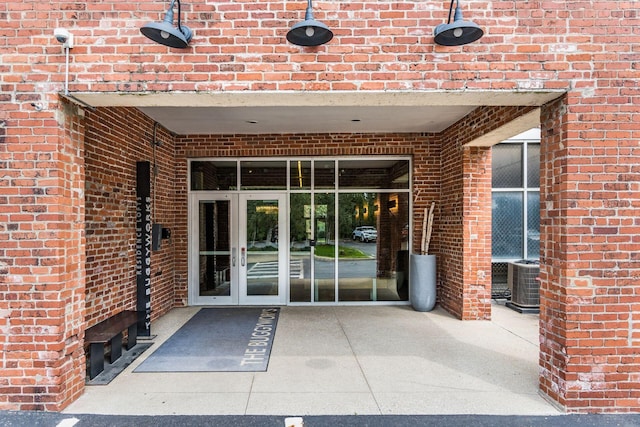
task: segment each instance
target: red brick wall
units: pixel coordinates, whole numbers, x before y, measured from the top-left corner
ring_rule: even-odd
[[[152,160],[151,141],[152,122],[136,110],[122,108],[79,111],[78,107],[62,102],[60,128],[51,125],[52,135],[41,135],[38,127],[32,128],[34,119],[29,118],[23,128],[18,120],[10,130],[36,134],[30,138],[9,136],[0,145],[4,181],[11,190],[0,194],[0,302],[0,353],[0,409],[60,410],[78,397],[84,388],[85,362],[83,339],[85,328],[121,310],[135,308],[135,160]],[[173,226],[173,138],[160,128],[157,136],[163,143],[157,150],[158,167],[156,219],[169,227]],[[152,314],[155,319],[173,306],[173,246],[165,240],[162,250],[152,255]],[[46,117],[52,113],[40,112],[31,115]]]
[[[0,188],[0,326],[0,409],[59,410],[80,395],[84,384],[84,356],[82,345],[84,330],[84,204],[82,198],[84,178],[83,129],[74,106],[62,104],[62,122],[59,129],[50,111],[24,114],[21,119],[11,119],[12,126],[0,141]]]
[[[168,49],[144,37],[138,29],[146,22],[162,20],[169,2],[153,0],[114,0],[107,2],[85,2],[21,0],[0,3],[0,9],[8,36],[0,47],[12,57],[4,66],[15,77],[3,79],[3,84],[19,89],[26,96],[16,101],[25,106],[32,101],[50,102],[45,93],[62,90],[64,83],[64,53],[53,37],[53,27],[62,26],[74,32],[76,45],[71,52],[70,87],[71,92],[207,91],[289,91],[458,90],[533,91],[545,89],[568,89],[571,79],[590,82],[590,61],[606,62],[612,59],[606,52],[629,52],[630,39],[611,42],[605,38],[595,38],[594,45],[610,44],[611,50],[577,48],[591,43],[586,31],[591,27],[605,29],[607,24],[620,29],[620,19],[635,20],[635,6],[629,2],[573,0],[549,3],[514,0],[488,3],[482,0],[466,0],[461,4],[465,18],[472,20],[487,30],[481,41],[461,48],[442,47],[433,43],[433,28],[447,20],[449,1],[440,0],[414,1],[315,1],[314,17],[331,27],[336,37],[328,44],[315,48],[303,48],[288,43],[285,38],[287,29],[304,18],[305,0],[236,1],[222,0],[193,0],[182,3],[182,22],[195,32],[190,47],[184,50]]]
[[[638,180],[640,152],[637,142],[639,133],[627,106],[583,104],[578,93],[570,93],[566,98],[547,106],[542,115],[543,127],[541,153],[541,321],[540,386],[542,391],[571,411],[588,412],[617,412],[638,411],[640,407],[640,305],[639,208],[640,184]],[[614,92],[627,93],[622,87]]]
[[[136,218],[136,161],[147,161],[151,162],[152,216],[152,221],[173,229],[175,218],[173,206],[175,169],[173,137],[161,127],[157,127],[156,140],[162,143],[155,148],[155,157],[158,174],[154,179],[153,122],[136,109],[120,108],[101,108],[94,111],[87,110],[85,122],[87,133],[85,141],[86,181],[85,187],[87,252],[86,313],[87,327],[123,310],[136,310],[135,232]],[[173,307],[174,278],[173,274],[174,254],[172,241],[163,240],[160,251],[152,251],[151,272],[151,299],[152,319],[157,318]]]

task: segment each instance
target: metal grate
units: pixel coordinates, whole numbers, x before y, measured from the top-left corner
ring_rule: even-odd
[[[492,298],[497,299],[509,299],[511,295],[509,287],[507,274],[508,272],[508,263],[504,262],[493,262],[492,265]]]

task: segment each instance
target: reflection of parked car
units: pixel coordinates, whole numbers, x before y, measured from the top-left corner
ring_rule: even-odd
[[[377,240],[377,230],[372,226],[361,226],[355,228],[352,234],[352,240],[359,240],[365,242],[373,241]]]

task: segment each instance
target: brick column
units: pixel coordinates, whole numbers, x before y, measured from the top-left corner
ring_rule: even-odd
[[[435,225],[439,235],[438,258],[439,279],[438,300],[441,306],[462,320],[487,320],[491,318],[491,144],[497,142],[482,138],[488,133],[531,111],[531,107],[481,107],[443,133],[440,149],[441,168],[439,212]]]
[[[491,147],[469,147],[463,149],[463,189],[462,193],[463,213],[462,231],[463,235],[463,260],[464,264],[463,283],[463,304],[462,320],[487,320],[491,318],[491,248],[492,208],[491,185]]]
[[[579,93],[569,93],[566,97],[545,107],[542,114],[541,169],[541,307],[540,389],[569,412],[640,412],[640,258],[639,254],[640,234],[640,149],[637,142],[640,122],[623,104],[592,103]]]
[[[442,172],[441,207],[440,227],[444,229],[438,262],[441,283],[439,302],[444,308],[462,320],[488,320],[491,316],[491,164],[490,147],[464,147],[450,143],[448,147],[442,150],[446,156],[443,162]]]
[[[73,107],[63,104],[61,111],[55,111],[57,104],[53,101],[49,110],[27,112],[11,111],[6,116],[6,135],[0,136],[0,162],[3,171],[0,177],[0,332],[0,410],[61,410],[83,391],[85,370],[82,343],[84,324],[84,177],[82,145],[83,130]]]

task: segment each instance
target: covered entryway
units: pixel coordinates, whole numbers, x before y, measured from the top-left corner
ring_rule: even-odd
[[[98,253],[100,243],[113,240],[114,249],[128,246],[126,221],[115,236],[102,226],[107,210],[110,218],[126,217],[129,197],[122,189],[133,188],[132,160],[154,162],[153,192],[154,220],[173,230],[170,238],[153,256],[151,276],[154,317],[167,312],[174,307],[210,304],[288,304],[292,302],[307,304],[366,303],[379,302],[381,293],[358,289],[350,301],[341,300],[340,272],[340,257],[333,258],[339,267],[321,270],[330,277],[318,277],[318,268],[304,293],[306,300],[291,298],[295,294],[280,279],[292,285],[290,265],[294,255],[291,226],[307,220],[319,239],[321,229],[329,242],[346,236],[328,233],[329,214],[354,194],[377,193],[371,204],[354,206],[350,214],[360,217],[375,211],[393,222],[404,202],[409,208],[408,251],[418,250],[424,209],[435,201],[437,206],[431,251],[438,257],[439,306],[461,320],[491,318],[490,241],[490,145],[539,123],[539,109],[530,105],[485,106],[475,93],[447,114],[439,115],[432,96],[373,94],[349,101],[376,102],[380,110],[359,122],[334,117],[336,111],[347,117],[372,111],[368,106],[349,108],[346,101],[335,111],[325,99],[325,133],[286,133],[300,128],[281,119],[282,133],[244,133],[240,134],[194,133],[182,128],[168,129],[173,124],[189,125],[188,115],[173,123],[165,114],[175,118],[190,110],[187,106],[169,107],[182,97],[178,93],[175,99],[155,99],[162,105],[101,106],[88,112],[83,120],[86,138],[88,255]],[[285,188],[256,188],[260,179],[244,191],[236,180],[229,188],[198,186],[200,182],[192,172],[195,161],[232,161],[237,174],[239,161],[285,161]],[[411,159],[410,174],[398,174],[394,179],[396,187],[349,186],[342,194],[341,176],[361,176],[342,162],[356,160],[373,165],[390,158]],[[252,296],[250,273],[249,247],[265,249],[263,256],[277,262],[278,280]],[[131,298],[131,279],[126,275],[127,265],[91,256],[87,271],[88,277],[117,277],[112,294]],[[298,160],[304,181],[306,162],[332,163],[333,187],[293,190],[293,180],[299,185]],[[91,281],[87,282],[87,318],[99,318],[98,299],[103,288]],[[262,202],[262,194],[284,195],[284,202],[277,201],[278,219],[273,218],[274,207],[251,205],[250,194]],[[432,131],[408,131],[407,121],[393,119],[415,109],[425,118],[418,127]],[[126,95],[117,99],[87,94],[85,102],[148,103],[152,98],[129,99]],[[376,242],[376,259],[394,260],[395,251],[387,239]],[[525,104],[543,104],[557,94],[549,93],[504,99],[505,104],[518,98]],[[250,205],[253,211],[272,217],[253,233],[249,232]],[[237,114],[255,112],[252,108],[204,106],[212,116],[233,111]],[[122,126],[121,140],[102,129],[107,120]],[[258,99],[264,104],[256,111],[284,113],[289,110]],[[372,132],[347,132],[347,122],[370,125]],[[215,96],[197,95],[188,102],[221,102]],[[304,100],[298,110],[309,116],[319,111]],[[375,269],[375,281],[389,273],[398,276],[398,270]],[[224,100],[239,105],[244,96],[223,94]],[[213,279],[213,283],[200,286],[201,274]],[[283,205],[287,216],[300,215],[282,222],[280,216]],[[392,192],[401,189],[405,198],[394,200]],[[111,250],[106,255],[120,262],[119,252]],[[324,292],[331,279],[338,292]],[[300,210],[293,209],[293,197],[300,198]],[[248,132],[246,124],[238,124],[239,131]],[[435,114],[439,119],[437,125],[428,120]],[[202,183],[207,182],[208,171],[203,170]],[[354,229],[348,229],[349,241],[353,241]],[[277,102],[297,101],[283,96]],[[113,275],[105,269],[122,268]],[[220,121],[220,131],[230,132]],[[288,232],[286,249],[281,244]],[[482,123],[487,128],[477,129],[476,123]],[[277,241],[272,242],[277,224]],[[402,238],[403,227],[395,235]],[[385,110],[388,120],[380,115]]]
[[[507,137],[540,124],[538,107],[557,97],[559,92],[546,92],[449,94],[445,92],[423,93],[416,92],[322,93],[162,93],[149,95],[84,93],[73,96],[98,109],[88,114],[90,156],[96,157],[97,168],[107,170],[117,163],[126,174],[128,158],[153,160],[159,173],[154,178],[155,205],[166,199],[171,202],[154,210],[154,222],[161,222],[174,230],[171,239],[155,257],[158,269],[153,278],[166,285],[159,295],[165,307],[155,313],[163,312],[174,303],[178,305],[220,303],[241,303],[241,270],[233,277],[234,247],[236,269],[249,242],[240,242],[240,224],[231,225],[228,248],[202,248],[202,257],[227,257],[226,263],[219,260],[206,277],[229,283],[228,295],[212,295],[213,286],[193,287],[194,278],[199,278],[200,262],[193,264],[195,250],[192,239],[194,218],[188,206],[193,184],[189,163],[195,159],[219,159],[248,158],[297,160],[355,158],[371,162],[390,156],[411,157],[411,181],[402,183],[407,203],[411,206],[407,230],[401,226],[395,237],[406,233],[408,252],[418,251],[425,207],[436,201],[435,222],[431,252],[438,256],[440,305],[462,319],[485,319],[490,317],[490,216],[490,195],[486,185],[490,180],[490,146]],[[268,296],[282,303],[341,302],[339,292],[321,292],[316,283],[309,284],[302,299],[292,298],[291,289],[282,290],[278,282],[277,293]],[[126,157],[119,159],[108,155],[113,145],[110,135],[99,136],[93,129],[100,128],[105,120],[127,127],[121,145]],[[372,278],[395,276],[400,270],[392,266],[400,246],[380,247],[387,239],[376,242],[376,258],[391,263],[377,270]],[[89,193],[98,203],[109,204],[108,179],[90,176]],[[287,248],[278,247],[278,275],[290,281],[292,250],[288,241]],[[381,200],[376,209],[393,221],[403,201],[394,201],[389,193],[389,200]],[[349,302],[381,301],[372,285],[367,294],[356,292]],[[325,268],[324,287],[341,286],[328,281],[340,274]],[[327,191],[313,191],[314,204],[330,206],[320,200]],[[322,221],[313,220],[313,232],[319,234]],[[339,179],[342,165],[333,165],[334,178]],[[97,269],[111,268],[101,259],[95,263]],[[202,215],[205,222],[214,205],[209,204]],[[104,230],[97,227],[90,239],[96,240]],[[245,303],[249,303],[251,290],[245,286]],[[128,286],[125,275],[119,275],[124,289]],[[90,303],[86,309],[90,319],[94,314]],[[348,190],[364,194],[363,188],[353,187]],[[358,215],[365,215],[365,206],[359,206]],[[289,162],[289,180],[295,175]],[[263,242],[270,230],[261,230]],[[280,256],[289,253],[282,267]],[[211,188],[201,191],[230,191]],[[292,207],[291,195],[285,203]],[[93,289],[88,288],[91,302]],[[117,257],[117,251],[107,255]]]
[[[151,269],[151,311],[158,316],[174,306],[213,304],[318,304],[407,303],[403,254],[419,251],[426,208],[435,202],[436,210],[430,251],[438,260],[438,302],[444,309],[465,320],[490,318],[491,278],[490,158],[491,145],[540,123],[540,106],[557,97],[557,92],[503,94],[474,92],[453,97],[446,93],[350,93],[202,93],[194,94],[168,93],[143,96],[88,93],[73,96],[94,108],[75,118],[85,127],[86,164],[87,276],[97,278],[87,282],[87,321],[101,320],[102,278],[109,277],[113,305],[128,306],[135,297],[131,284],[131,266],[123,262],[122,249],[131,246],[128,216],[135,171],[132,161],[151,162],[153,222],[173,231],[154,254]],[[360,226],[376,227],[378,238],[359,241],[373,247],[374,267],[362,277],[350,276],[360,268],[350,268],[340,244],[352,244]],[[274,206],[257,206],[246,196],[266,192],[285,197]],[[328,252],[318,256],[320,241]],[[116,130],[104,126],[115,123]]]

